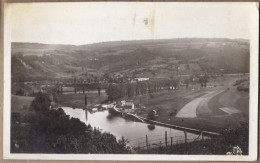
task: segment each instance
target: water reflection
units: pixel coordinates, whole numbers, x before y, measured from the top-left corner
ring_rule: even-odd
[[[155,129],[155,125],[149,124],[147,126],[149,130],[154,130]]]
[[[110,121],[115,117],[116,116],[114,116],[110,114],[108,114],[106,118]]]
[[[119,139],[123,136],[129,140],[131,145],[141,144],[141,143],[145,142],[145,140],[146,134],[150,143],[158,143],[158,141],[164,141],[165,137],[165,130],[167,133],[169,138],[169,140],[172,136],[175,142],[176,141],[180,142],[184,141],[184,132],[179,130],[171,129],[159,126],[150,125],[144,124],[146,123],[135,122],[130,120],[126,120],[121,117],[111,115],[106,111],[91,113],[89,111],[81,109],[74,109],[67,107],[62,107],[65,113],[71,117],[78,118],[78,119],[86,124],[90,124],[93,128],[94,127],[101,129],[103,132],[109,132],[114,135],[115,135],[117,139]],[[196,135],[188,133],[187,138],[191,140],[198,137],[198,135]]]

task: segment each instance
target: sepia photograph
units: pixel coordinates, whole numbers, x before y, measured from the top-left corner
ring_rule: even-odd
[[[70,160],[220,160],[245,161],[257,160],[258,106],[258,52],[259,4],[255,2],[96,2],[31,2],[29,3],[4,3],[4,12],[4,142],[3,147],[5,159]]]

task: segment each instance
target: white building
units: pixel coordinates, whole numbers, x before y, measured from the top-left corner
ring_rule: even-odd
[[[131,101],[127,101],[123,100],[122,102],[121,100],[121,105],[124,111],[124,112],[128,113],[132,113],[134,111],[135,107],[134,103]]]
[[[149,78],[134,78],[138,81],[144,81],[149,80]]]

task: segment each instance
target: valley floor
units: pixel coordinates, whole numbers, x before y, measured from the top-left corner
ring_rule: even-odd
[[[248,122],[249,118],[249,93],[244,91],[238,91],[237,86],[233,86],[234,82],[239,78],[229,77],[231,78],[224,78],[214,83],[208,83],[208,88],[200,88],[200,85],[191,85],[187,88],[181,88],[177,90],[164,90],[161,92],[136,96],[132,98],[122,98],[122,100],[133,100],[136,105],[146,106],[145,108],[136,110],[136,114],[142,117],[146,117],[149,112],[154,109],[157,110],[158,116],[155,121],[202,130],[216,132],[221,132],[223,129],[238,125],[241,122]],[[56,99],[57,101],[56,105],[61,106],[66,106],[76,108],[80,108],[84,107],[84,103],[85,95],[81,93],[73,94],[57,95]],[[11,112],[18,112],[24,114],[30,112],[29,108],[33,97],[21,96],[12,95]],[[106,92],[101,92],[100,97],[97,92],[93,93],[87,93],[87,99],[88,105],[93,105],[103,103],[107,98]]]
[[[223,129],[239,125],[240,122],[248,122],[249,118],[249,96],[248,92],[240,91],[237,90],[237,86],[233,86],[234,81],[238,79],[234,78],[231,78],[224,81],[225,84],[210,88],[195,89],[191,88],[186,89],[182,89],[171,92],[160,93],[156,95],[152,98],[146,97],[146,99],[143,97],[136,98],[135,101],[140,101],[143,105],[147,106],[147,110],[138,114],[141,116],[146,117],[149,111],[153,109],[158,109],[158,116],[156,120],[162,122],[170,124],[193,128],[209,131],[216,132],[221,132]],[[172,114],[176,112],[176,115]]]

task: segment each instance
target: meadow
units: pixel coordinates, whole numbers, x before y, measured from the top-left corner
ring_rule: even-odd
[[[61,106],[65,106],[75,108],[81,108],[85,107],[85,95],[87,96],[87,105],[93,105],[102,103],[107,100],[107,96],[105,92],[101,92],[99,97],[99,95],[98,92],[87,93],[83,94],[84,93],[76,93],[72,92],[68,94],[57,95],[56,97],[57,97],[56,105]]]

